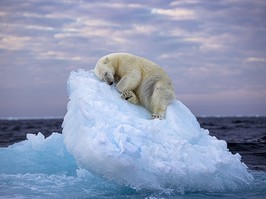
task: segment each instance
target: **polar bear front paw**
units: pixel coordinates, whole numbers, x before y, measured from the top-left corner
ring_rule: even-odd
[[[114,83],[117,84],[121,79],[118,75],[114,75]]]
[[[121,98],[127,100],[132,97],[133,97],[134,93],[131,91],[125,91],[121,94]]]
[[[121,94],[121,98],[126,100],[130,102],[130,103],[137,104],[138,104],[138,100],[135,94],[133,93],[135,92],[129,91],[125,91]]]

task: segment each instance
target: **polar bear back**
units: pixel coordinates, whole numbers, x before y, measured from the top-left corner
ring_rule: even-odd
[[[109,54],[108,57],[112,57],[118,60],[119,70],[132,70],[141,69],[141,70],[143,77],[143,78],[147,78],[148,76],[152,76],[155,74],[161,76],[167,76],[167,74],[161,69],[159,65],[145,58],[137,56],[132,54],[126,53],[112,53],[114,54]],[[125,74],[127,72],[125,71],[118,72]],[[122,67],[125,66],[127,67]]]

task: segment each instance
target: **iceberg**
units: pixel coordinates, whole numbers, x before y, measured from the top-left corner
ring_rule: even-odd
[[[240,154],[232,154],[227,148],[226,142],[209,135],[208,130],[201,128],[196,118],[186,106],[177,100],[170,104],[167,109],[165,120],[150,119],[150,114],[144,107],[132,104],[121,98],[114,85],[110,86],[96,78],[93,71],[80,70],[72,71],[68,80],[68,88],[69,102],[63,124],[63,138],[67,149],[73,156],[80,168],[85,169],[97,176],[120,185],[129,187],[139,190],[152,190],[173,191],[183,193],[187,191],[209,191],[213,192],[231,190],[237,190],[248,187],[254,179],[248,171],[247,166],[242,162]]]

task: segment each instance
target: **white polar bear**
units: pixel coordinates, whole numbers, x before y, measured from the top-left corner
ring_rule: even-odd
[[[170,103],[175,99],[173,84],[169,77],[158,65],[153,62],[149,60],[132,54],[124,53],[113,53],[103,57],[99,59],[96,65],[94,70],[96,77],[106,82],[107,84],[111,85],[116,82],[116,88],[121,94],[122,98],[134,104],[140,104],[142,105],[152,112],[152,118],[156,118],[163,119],[165,116],[165,112],[168,105]]]

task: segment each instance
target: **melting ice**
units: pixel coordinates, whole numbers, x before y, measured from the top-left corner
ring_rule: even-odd
[[[194,116],[187,107],[177,100],[168,106],[165,120],[150,120],[150,113],[143,107],[131,104],[121,98],[114,86],[110,86],[96,79],[92,71],[79,70],[71,73],[68,82],[68,91],[69,97],[68,110],[63,122],[63,136],[66,147],[73,156],[79,166],[102,178],[123,186],[127,186],[139,190],[174,190],[178,192],[192,191],[213,191],[236,190],[248,186],[254,178],[247,172],[247,166],[241,162],[240,154],[232,154],[227,148],[226,142],[210,136],[208,130],[202,129]]]

